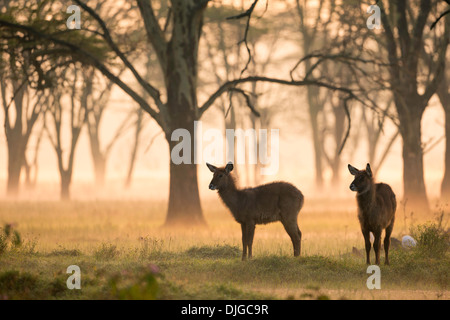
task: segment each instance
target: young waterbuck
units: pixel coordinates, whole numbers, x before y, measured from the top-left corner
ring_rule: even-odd
[[[375,264],[380,265],[380,258],[381,236],[382,230],[385,229],[384,247],[385,253],[385,264],[389,266],[389,260],[388,255],[390,243],[390,237],[394,226],[395,214],[397,204],[395,195],[390,186],[383,183],[379,183],[375,184],[370,166],[368,163],[365,170],[359,170],[349,164],[348,167],[350,173],[356,177],[350,185],[350,189],[357,192],[358,216],[365,242],[366,254],[366,262],[370,265],[370,251],[371,247],[370,236],[371,231],[374,236],[374,248],[376,260]]]
[[[219,168],[207,163],[209,170],[214,173],[213,177],[209,185],[209,189],[218,191],[219,196],[231,212],[236,221],[241,224],[243,249],[242,260],[246,259],[248,253],[248,259],[252,258],[252,246],[256,224],[265,224],[276,221],[281,221],[292,242],[294,250],[294,256],[299,256],[301,249],[301,232],[297,223],[297,217],[304,202],[304,198],[301,192],[297,188],[290,184],[285,182],[275,182],[259,186],[254,188],[238,189],[231,173],[233,169],[233,165],[230,161],[225,167]]]

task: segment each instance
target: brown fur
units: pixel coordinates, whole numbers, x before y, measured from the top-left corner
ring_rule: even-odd
[[[357,191],[358,217],[363,235],[365,240],[366,256],[366,262],[370,265],[370,251],[371,247],[370,238],[370,231],[374,236],[374,247],[376,262],[377,266],[380,262],[381,234],[383,229],[385,229],[384,247],[385,251],[385,264],[389,265],[389,260],[388,255],[390,243],[390,237],[394,226],[396,206],[397,206],[395,194],[389,185],[382,183],[375,184],[372,176],[372,172],[368,163],[365,170],[359,170],[348,164],[349,172],[356,177],[349,187],[353,191]]]
[[[236,221],[241,224],[243,249],[242,260],[252,257],[252,246],[256,224],[265,224],[277,221],[281,221],[292,242],[294,250],[294,256],[299,256],[301,249],[301,233],[297,223],[297,216],[302,207],[304,202],[304,198],[301,192],[293,185],[285,182],[274,182],[252,188],[238,189],[231,173],[233,165],[229,162],[226,167],[220,168],[207,164],[208,167],[214,174],[209,187],[212,190],[217,190],[220,197],[224,203],[230,210]]]

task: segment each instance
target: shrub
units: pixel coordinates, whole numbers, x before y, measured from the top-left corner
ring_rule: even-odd
[[[139,251],[139,255],[143,258],[147,258],[155,255],[159,255],[162,251],[162,249],[164,244],[164,240],[150,237],[141,237],[140,239],[141,247]]]
[[[27,273],[21,273],[16,270],[8,270],[0,273],[0,294],[3,295],[3,298],[10,299],[23,299],[36,298],[37,294],[36,292],[37,288],[36,284],[38,280],[37,276]]]
[[[118,256],[119,255],[119,251],[117,250],[117,246],[112,244],[107,244],[103,243],[100,248],[99,248],[94,252],[94,256],[98,259],[112,259]]]
[[[4,253],[10,249],[19,248],[22,244],[22,239],[20,233],[16,230],[14,230],[12,225],[10,224],[5,224],[3,228],[0,228],[0,255]]]
[[[109,286],[111,298],[125,300],[154,300],[158,298],[159,292],[159,285],[157,280],[158,272],[158,268],[154,265],[150,265],[149,267],[142,270],[137,270],[137,274],[133,274],[130,280],[125,276],[118,274],[115,275],[109,279]],[[125,285],[123,283],[131,281],[131,284]]]
[[[411,231],[412,236],[416,239],[417,245],[416,249],[418,253],[426,256],[438,258],[447,253],[449,240],[449,235],[442,227],[440,223],[432,222],[422,224],[412,228]]]

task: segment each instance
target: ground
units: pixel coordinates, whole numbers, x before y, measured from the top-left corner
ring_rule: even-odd
[[[300,214],[298,220],[303,236],[301,258],[294,257],[290,240],[280,223],[257,226],[253,246],[253,260],[241,262],[241,229],[218,199],[202,204],[208,227],[163,228],[166,207],[165,203],[148,201],[22,202],[4,201],[0,203],[0,227],[10,225],[20,235],[21,244],[16,246],[4,237],[5,248],[0,253],[0,299],[237,299],[449,299],[450,252],[436,256],[421,253],[416,250],[392,249],[390,266],[381,265],[381,289],[368,290],[366,283],[369,276],[363,255],[363,239],[359,228],[354,200],[311,200]],[[393,236],[398,238],[409,233],[411,227],[441,217],[445,221],[448,217],[442,208],[436,207],[435,212],[427,215],[403,212],[399,205]],[[81,290],[68,290],[66,283],[70,275],[65,272],[70,265],[79,265],[81,274]]]

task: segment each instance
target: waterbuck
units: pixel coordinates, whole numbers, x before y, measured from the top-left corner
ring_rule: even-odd
[[[374,236],[374,242],[373,246],[375,252],[376,264],[380,265],[380,258],[381,236],[382,230],[385,229],[384,247],[385,253],[385,264],[389,266],[389,260],[388,255],[390,243],[390,237],[393,230],[396,208],[397,204],[395,195],[390,186],[383,183],[379,183],[375,184],[369,163],[364,170],[359,170],[349,164],[348,168],[351,174],[355,176],[354,180],[350,185],[350,189],[357,192],[358,217],[365,242],[366,256],[366,262],[370,265],[370,251],[371,247],[370,236],[371,231]]]
[[[219,168],[207,163],[209,170],[214,173],[213,177],[209,185],[209,190],[217,190],[220,197],[226,206],[228,207],[236,221],[241,224],[243,249],[242,260],[252,259],[252,246],[256,224],[265,224],[277,221],[281,221],[292,242],[294,251],[294,256],[299,256],[301,249],[301,237],[302,235],[297,223],[297,217],[304,202],[303,194],[293,185],[285,182],[275,182],[251,188],[239,189],[236,186],[235,181],[231,173],[233,169],[233,165],[230,161],[225,167]]]

